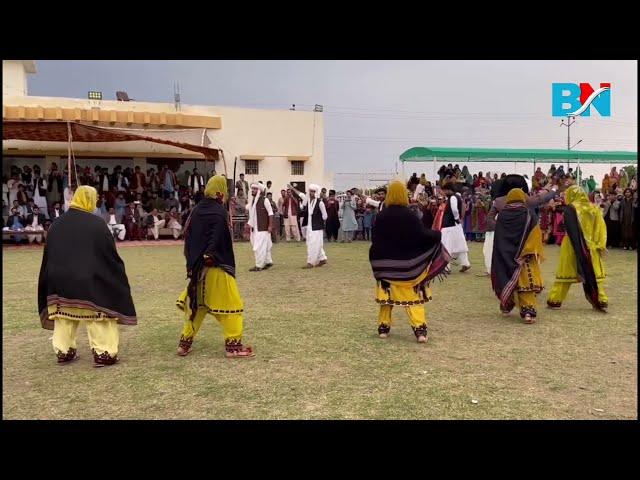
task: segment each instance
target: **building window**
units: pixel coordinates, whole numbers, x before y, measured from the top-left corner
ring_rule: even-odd
[[[291,174],[294,175],[304,175],[304,161],[291,161]]]
[[[250,175],[258,175],[259,173],[259,168],[258,164],[259,164],[258,160],[245,160],[245,174]]]

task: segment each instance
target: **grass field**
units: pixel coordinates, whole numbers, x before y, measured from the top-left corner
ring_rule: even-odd
[[[185,285],[184,262],[179,246],[121,248],[139,318],[139,326],[121,328],[120,363],[112,368],[94,369],[84,328],[79,328],[79,361],[69,366],[57,366],[50,340],[52,332],[41,329],[37,313],[36,289],[41,250],[3,250],[3,419],[560,419],[637,419],[637,253],[614,251],[607,256],[609,314],[594,313],[584,297],[581,286],[575,285],[561,311],[540,308],[538,322],[530,326],[522,324],[517,313],[503,319],[488,279],[474,276],[482,269],[482,244],[470,244],[473,268],[467,275],[455,271],[444,283],[433,285],[434,300],[426,306],[431,336],[428,344],[417,344],[403,311],[396,309],[391,337],[383,341],[376,336],[377,307],[373,300],[374,285],[367,257],[368,243],[324,244],[330,264],[322,269],[302,270],[307,255],[304,244],[275,244],[273,254],[276,267],[266,272],[248,273],[253,258],[248,244],[235,245],[239,287],[245,301],[245,343],[253,346],[258,355],[252,359],[224,359],[221,328],[212,317],[205,322],[189,356],[183,358],[175,355],[182,319],[173,303]],[[543,272],[547,288],[551,283],[560,248],[547,246]],[[543,306],[548,291],[538,299]]]

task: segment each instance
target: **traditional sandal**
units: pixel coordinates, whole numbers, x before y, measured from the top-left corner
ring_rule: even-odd
[[[273,263],[270,263],[266,264],[263,268],[263,270],[265,270],[272,267],[273,265]]]
[[[263,269],[258,267],[254,267],[250,269],[249,268],[249,272],[257,272],[263,270]]]
[[[59,358],[57,362],[58,365],[67,365],[76,361],[80,358],[80,356],[76,354],[73,358],[67,359],[61,359]]]
[[[321,267],[327,264],[327,260],[323,260],[318,263],[317,267]]]
[[[524,323],[527,324],[534,324],[536,320],[534,320],[536,319],[529,314],[526,314],[524,318]]]
[[[471,266],[463,266],[460,271],[460,273],[464,273],[471,269]]]
[[[253,351],[251,346],[247,346],[237,350],[227,351],[225,353],[226,358],[243,358],[254,357],[255,353]]]
[[[309,269],[314,268],[312,264],[308,264],[305,266],[301,268],[303,269]]]
[[[417,337],[417,342],[420,343],[426,343],[428,339],[429,338],[425,335],[421,335]]]
[[[179,347],[177,351],[177,355],[182,356],[187,356],[190,351],[190,347],[186,347],[180,346]]]

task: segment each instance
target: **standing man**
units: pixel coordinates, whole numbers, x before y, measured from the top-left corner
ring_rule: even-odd
[[[283,208],[286,195],[286,190],[282,189],[280,193],[281,193],[281,197],[277,200],[277,210],[280,216],[278,228],[279,228],[278,233],[280,239],[282,239],[284,235],[284,212]]]
[[[135,166],[134,173],[131,184],[131,189],[137,193],[142,194],[146,186],[146,179],[145,175],[141,171],[140,166]]]
[[[33,192],[33,196],[34,202],[39,208],[41,212],[48,216],[48,208],[46,195],[47,191],[47,183],[45,179],[41,176],[41,171],[39,165],[34,165],[33,170],[33,186],[32,184]]]
[[[332,237],[335,243],[338,241],[338,232],[340,228],[339,211],[339,202],[335,196],[335,190],[329,190],[329,196],[326,201],[327,218],[326,227],[327,240],[331,243]]]
[[[358,228],[355,210],[356,212],[357,204],[355,198],[352,194],[352,190],[347,190],[345,200],[340,204],[340,208],[343,212],[342,217],[342,225],[343,238],[339,241],[342,243],[346,242],[351,243],[355,232]]]
[[[193,193],[200,191],[200,188],[205,186],[204,179],[199,173],[197,168],[193,168],[193,173],[189,176],[188,185],[189,189],[190,188]]]
[[[249,214],[248,224],[251,230],[250,239],[255,258],[255,266],[248,271],[255,272],[270,268],[273,264],[271,253],[272,245],[271,232],[273,229],[273,211],[271,203],[265,196],[266,187],[261,183],[256,183],[251,185],[252,199]]]
[[[471,267],[468,257],[468,247],[465,238],[461,222],[463,210],[462,209],[462,199],[453,191],[453,181],[448,181],[443,186],[443,191],[447,197],[447,202],[444,213],[442,227],[442,242],[452,258],[458,258],[462,266],[460,273],[468,271]]]
[[[386,191],[387,193],[386,187],[381,187],[376,189],[374,193],[376,199],[369,197],[365,197],[365,204],[371,206],[372,206],[379,211],[376,213],[381,213],[383,209],[386,196]]]
[[[307,249],[307,265],[301,268],[307,269],[315,267],[320,267],[327,264],[327,257],[323,248],[323,243],[325,222],[327,218],[327,212],[323,201],[319,199],[318,195],[320,191],[320,187],[315,184],[309,184],[309,197],[291,187],[303,200],[302,210],[303,214],[307,219],[307,233],[306,237]]]
[[[249,185],[247,181],[245,181],[245,177],[244,173],[239,174],[239,179],[236,183],[236,196],[241,204],[246,205],[247,201],[247,197],[249,189]]]
[[[283,204],[283,210],[284,226],[286,241],[289,242],[292,235],[298,243],[300,240],[300,233],[298,225],[299,201],[291,194],[291,188],[293,187],[288,186],[286,192]]]
[[[178,184],[177,178],[175,172],[169,168],[165,164],[162,177],[163,195],[165,200],[172,196],[174,196],[174,192]]]

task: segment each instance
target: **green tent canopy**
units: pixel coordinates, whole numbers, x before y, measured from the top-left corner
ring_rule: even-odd
[[[588,151],[544,149],[511,149],[489,148],[460,148],[438,147],[413,147],[400,155],[400,162],[428,162],[433,161],[437,158],[457,158],[464,159],[468,162],[504,162],[527,163],[531,162],[540,163],[551,163],[564,160],[568,161],[573,160],[582,163],[607,163],[630,164],[637,163],[637,152],[617,151]]]

